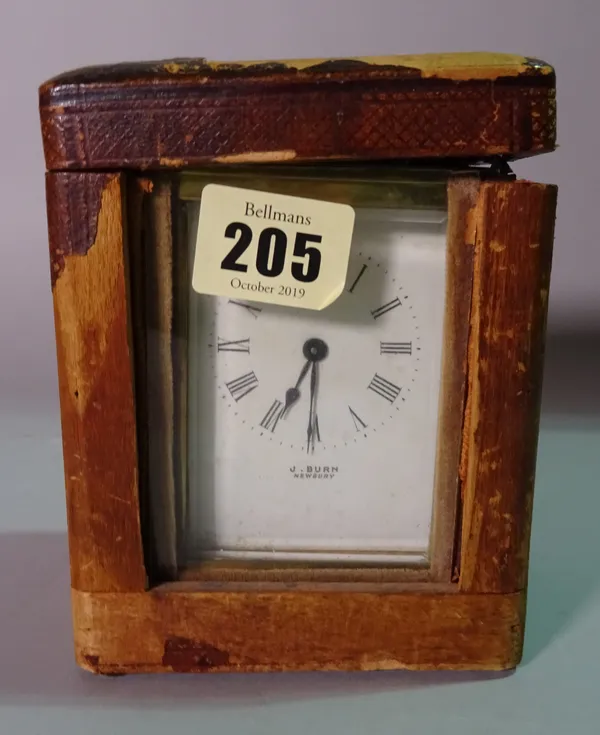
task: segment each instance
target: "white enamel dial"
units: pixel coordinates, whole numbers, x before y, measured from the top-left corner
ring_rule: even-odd
[[[374,435],[401,413],[403,403],[410,399],[414,383],[418,380],[421,348],[418,317],[408,292],[384,263],[358,250],[353,256],[347,289],[337,301],[325,310],[308,314],[296,313],[286,319],[281,307],[230,299],[214,299],[214,326],[206,336],[206,358],[212,361],[220,398],[231,412],[231,418],[274,445],[303,451],[317,463],[324,454]],[[368,351],[371,360],[359,359]],[[282,335],[282,318],[285,322],[285,331]],[[238,310],[238,316],[229,313]]]
[[[249,558],[378,560],[402,563],[425,563],[428,551],[432,510],[445,286],[445,216],[440,213],[420,213],[391,210],[358,210],[345,291],[331,306],[319,312],[225,298],[191,294],[190,352],[189,503],[188,550],[191,557],[214,556]]]

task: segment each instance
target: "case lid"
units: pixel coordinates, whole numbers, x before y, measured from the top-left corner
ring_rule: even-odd
[[[518,158],[555,149],[555,76],[553,68],[540,60],[506,54],[458,53],[433,55],[225,63],[190,59],[90,67],[63,74],[40,86],[40,111],[47,169],[165,168],[190,167],[212,163],[232,163],[335,160],[428,159],[433,158],[483,160],[493,157]]]

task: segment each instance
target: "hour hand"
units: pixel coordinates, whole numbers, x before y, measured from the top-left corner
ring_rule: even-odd
[[[306,375],[312,361],[307,360],[301,371],[295,386],[291,387],[286,391],[284,407],[281,415],[284,416],[288,409],[298,401],[300,397],[300,392],[299,387]]]
[[[285,401],[283,411],[282,413],[284,413],[292,406],[297,402],[300,396],[300,392],[298,388],[292,387],[287,390],[285,396]]]

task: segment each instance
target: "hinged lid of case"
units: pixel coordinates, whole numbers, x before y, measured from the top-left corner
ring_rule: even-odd
[[[449,54],[341,59],[222,63],[191,59],[91,67],[62,74],[40,87],[40,107],[47,169],[165,168],[198,166],[210,163],[255,163],[284,161],[438,159],[483,160],[498,156],[510,159],[554,150],[556,129],[554,68],[539,60],[505,54],[459,53]]]

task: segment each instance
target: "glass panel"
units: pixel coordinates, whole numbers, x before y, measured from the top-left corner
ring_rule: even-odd
[[[437,205],[435,209],[394,208],[383,189],[380,206],[358,207],[345,293],[321,313],[247,301],[198,295],[187,282],[189,302],[188,363],[188,470],[185,563],[209,559],[378,563],[412,566],[427,566],[432,524],[446,277],[446,211]],[[199,200],[185,202],[189,256],[193,259]],[[311,394],[316,421],[310,422]],[[315,196],[308,183],[304,196]]]

